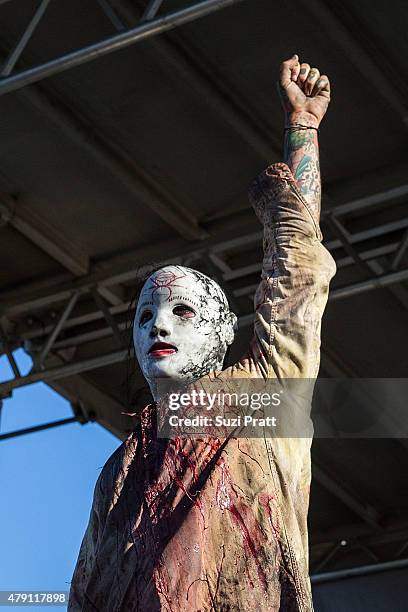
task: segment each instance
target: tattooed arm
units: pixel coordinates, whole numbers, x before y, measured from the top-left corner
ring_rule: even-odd
[[[320,213],[321,188],[318,141],[317,131],[313,129],[293,128],[285,130],[284,156],[284,160],[291,170],[298,188],[310,206],[318,220]],[[306,123],[305,119],[298,118],[298,122],[304,124]]]
[[[320,326],[328,294],[329,282],[335,272],[335,262],[323,244],[319,221],[320,199],[320,180],[317,135],[317,128],[327,109],[329,102],[329,80],[305,64],[300,64],[298,56],[294,56],[281,65],[280,91],[286,114],[286,140],[285,163],[275,163],[264,170],[249,186],[249,198],[259,219],[264,227],[264,252],[261,280],[255,296],[255,325],[251,354],[263,376],[285,378],[314,378],[319,370]]]
[[[284,161],[289,167],[294,177],[296,185],[311,209],[318,223],[320,212],[321,190],[319,159],[318,136],[317,129],[327,109],[330,99],[330,84],[327,76],[321,75],[317,68],[311,68],[309,64],[305,63],[300,64],[298,56],[294,56],[282,64],[279,85],[279,89],[285,112],[285,128]]]

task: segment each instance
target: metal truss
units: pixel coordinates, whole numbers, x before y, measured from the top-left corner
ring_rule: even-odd
[[[57,324],[33,327],[18,334],[1,332],[1,346],[11,365],[15,378],[0,385],[0,396],[7,396],[16,388],[39,381],[53,381],[68,375],[77,374],[126,359],[127,353],[122,344],[125,325],[120,317],[130,306],[121,284],[133,280],[139,271],[127,263],[112,264],[111,269],[99,271],[96,265],[91,270],[86,256],[77,257],[77,249],[62,240],[52,242],[38,219],[28,216],[28,210],[16,214],[0,203],[0,217],[37,243],[66,268],[81,278],[58,285],[54,291],[35,289],[30,297],[21,296],[5,303],[0,314],[4,317],[29,315],[41,309],[51,308],[65,300],[66,304],[59,317]],[[338,268],[356,265],[367,275],[367,279],[350,285],[334,288],[330,295],[330,300],[337,300],[382,287],[388,287],[407,308],[406,289],[398,284],[408,278],[408,270],[399,267],[408,244],[408,223],[405,218],[351,234],[342,223],[347,215],[386,202],[392,202],[408,194],[408,184],[393,189],[338,206],[323,215],[323,223],[327,223],[335,237],[325,244],[334,254],[339,247],[345,249],[346,257],[336,257]],[[207,0],[167,15],[155,18],[164,0],[149,0],[136,28],[129,27],[136,17],[112,8],[110,0],[96,0],[119,34],[89,47],[84,48],[36,67],[14,73],[14,69],[51,0],[41,0],[25,31],[3,64],[0,81],[0,94],[18,89],[47,77],[196,19],[240,0]],[[194,244],[184,249],[176,249],[166,261],[180,262],[193,261],[211,263],[213,273],[228,291],[231,301],[247,296],[251,301],[256,285],[239,282],[260,271],[260,264],[231,269],[228,264],[228,252],[245,245],[259,245],[261,238],[261,231],[224,242],[209,239],[194,249]],[[114,351],[84,360],[74,361],[51,368],[47,364],[47,357],[52,351],[73,348],[111,335],[115,336],[118,348]],[[39,351],[32,353],[35,357],[33,370],[26,376],[21,376],[11,350],[27,341],[40,344]],[[227,108],[224,114],[233,128],[266,157],[271,149],[251,133],[249,125],[239,117],[231,116],[231,109]],[[170,207],[167,201],[156,212],[162,214],[166,210],[166,220],[176,228],[184,227],[186,237],[197,240],[203,238],[191,219],[178,216],[168,219]],[[219,97],[189,69],[189,74],[200,91],[204,88],[206,97],[219,107]],[[55,115],[55,108],[29,88],[30,101],[49,114]],[[393,239],[376,248],[359,248],[371,238],[389,235]],[[355,44],[353,48],[363,61],[364,69],[377,70],[361,48]],[[96,308],[89,312],[79,312],[82,301],[91,295]],[[241,327],[251,324],[254,315],[244,312],[240,318]],[[182,61],[166,48],[164,55],[177,65]],[[396,111],[396,96],[389,87],[384,89]],[[107,325],[89,331],[88,325],[104,319]],[[83,141],[82,126],[73,126],[76,139]],[[391,264],[385,268],[379,262],[379,257],[393,257]],[[402,229],[407,229],[400,243],[394,240],[395,232]],[[331,15],[329,27],[344,32]],[[122,169],[116,164],[114,170],[123,178]],[[59,109],[57,120],[66,125]],[[139,261],[143,255],[139,255],[128,259]],[[132,190],[137,192],[141,188],[132,184]],[[75,328],[75,335],[66,334]],[[322,3],[315,0],[313,6]]]
[[[73,413],[73,416],[55,421],[34,426],[25,428],[18,430],[0,434],[0,441],[17,437],[28,434],[49,429],[76,422],[82,424],[82,425],[94,420],[93,413],[87,414],[81,402],[75,402],[77,403],[70,402]],[[1,416],[1,412],[3,405],[3,400],[0,399],[0,418]]]
[[[391,519],[386,521],[382,529],[377,529],[373,531],[367,523],[345,525],[325,533],[315,533],[314,542],[311,546],[311,553],[316,560],[311,565],[311,574],[315,577],[315,582],[319,582],[321,576],[323,582],[326,576],[328,580],[331,574],[321,574],[322,570],[336,557],[340,558],[342,554],[349,554],[351,549],[358,549],[365,552],[368,558],[374,562],[369,567],[372,572],[383,567],[401,564],[402,567],[408,560],[400,558],[406,552],[408,544],[408,524],[404,521]],[[380,560],[373,549],[384,545],[388,546],[388,553]]]
[[[13,74],[14,68],[39,23],[43,17],[51,0],[41,0],[34,14],[18,42],[4,63],[0,72],[0,95],[6,94],[88,62],[146,39],[170,30],[216,11],[222,8],[241,2],[243,0],[205,0],[169,14],[155,18],[157,13],[163,4],[163,0],[150,0],[139,23],[136,27],[127,30],[107,0],[96,0],[119,33],[98,42],[42,64]]]
[[[378,562],[374,564],[362,566],[318,574],[312,574],[310,577],[312,585],[323,584],[321,583],[336,581],[344,579],[375,574],[381,572],[408,568],[408,559],[401,559],[394,561],[389,561],[381,563]]]
[[[123,318],[129,310],[132,301],[121,292],[121,283],[133,281],[141,271],[136,264],[118,267],[112,262],[111,271],[105,263],[103,275],[98,269],[86,276],[49,289],[33,289],[30,295],[18,294],[17,298],[3,301],[0,315],[5,318],[31,316],[35,322],[35,313],[61,307],[55,323],[28,326],[23,324],[7,337],[5,330],[1,330],[2,352],[7,355],[15,377],[0,384],[0,397],[9,397],[13,390],[40,381],[49,382],[126,360],[130,354],[124,343],[128,324]],[[392,202],[399,202],[408,190],[405,186],[331,208],[323,214],[322,223],[332,230],[333,238],[324,243],[335,257],[338,269],[357,265],[368,278],[364,280],[332,289],[329,299],[334,301],[381,288],[389,288],[404,307],[408,308],[408,293],[404,286],[396,286],[408,278],[408,268],[399,269],[399,265],[408,246],[408,218],[404,217],[385,223],[352,234],[345,228],[345,216],[365,211],[370,212],[372,206],[387,202],[387,210],[392,210]],[[260,273],[260,263],[232,269],[228,263],[228,255],[243,247],[257,249],[262,239],[262,232],[256,232],[225,241],[221,241],[205,246],[199,245],[195,250],[185,246],[161,263],[195,264],[215,277],[224,287],[232,302],[246,295],[252,302],[257,283],[247,284],[246,278]],[[113,336],[118,348],[106,353],[52,367],[47,366],[47,356],[53,351],[62,351]],[[30,373],[22,377],[12,357],[12,349],[22,345],[31,348],[34,364]],[[241,328],[253,323],[253,312],[241,313],[239,323]],[[365,247],[366,242],[380,236],[388,241],[377,247]],[[380,264],[379,258],[390,260],[387,268]],[[395,237],[396,231],[404,234],[398,241]],[[127,258],[136,263],[141,256]],[[343,249],[345,256],[340,256],[339,249]]]
[[[78,422],[77,417],[73,416],[53,422],[48,423],[26,428],[19,430],[5,433],[0,435],[0,441],[7,439],[18,437],[25,434],[32,433],[49,429],[54,428],[61,425],[70,424],[74,422]]]

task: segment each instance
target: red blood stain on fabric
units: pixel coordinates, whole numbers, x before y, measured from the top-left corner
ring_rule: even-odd
[[[272,512],[271,504],[274,505],[276,501],[274,496],[266,493],[261,493],[258,498],[260,504],[262,508],[263,508],[268,519],[271,527],[274,534],[277,539],[279,538],[279,526],[277,517],[275,515],[275,521]]]
[[[243,501],[238,495],[233,485],[225,460],[221,457],[217,463],[221,472],[216,491],[216,499],[218,507],[223,511],[227,510],[231,513],[232,519],[241,532],[244,546],[247,553],[253,560],[256,566],[260,583],[264,591],[267,592],[267,579],[259,559],[259,549],[266,539],[251,509]],[[253,588],[253,583],[250,583]]]

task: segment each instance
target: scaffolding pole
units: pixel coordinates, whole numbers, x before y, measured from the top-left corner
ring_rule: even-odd
[[[185,24],[228,6],[235,4],[243,0],[206,0],[199,3],[153,20],[143,22],[134,28],[107,38],[99,42],[67,54],[38,66],[20,72],[0,80],[0,96],[19,89],[93,60],[97,59],[115,51],[125,48],[137,42],[147,39]]]

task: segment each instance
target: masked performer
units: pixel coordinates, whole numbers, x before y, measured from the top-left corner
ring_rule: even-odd
[[[217,611],[309,611],[313,609],[308,571],[307,517],[311,471],[310,450],[311,438],[259,438],[195,439],[186,438],[158,439],[156,427],[157,408],[163,400],[158,385],[159,378],[194,385],[219,377],[223,382],[245,377],[251,380],[315,379],[319,370],[321,320],[328,295],[328,285],[335,272],[334,260],[322,244],[319,223],[321,189],[318,153],[318,128],[330,101],[329,79],[294,56],[281,65],[279,87],[285,115],[285,163],[272,164],[252,182],[248,196],[264,229],[264,252],[261,280],[255,296],[254,332],[246,354],[234,366],[222,368],[226,352],[234,337],[236,319],[219,284],[197,271],[180,266],[167,266],[154,272],[145,283],[138,301],[133,328],[136,355],[155,401],[142,410],[140,423],[107,461],[96,484],[89,523],[80,550],[71,585],[69,610],[198,612]]]

